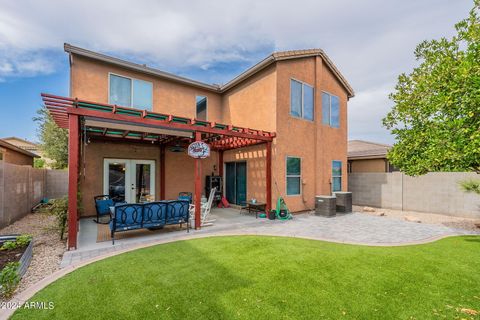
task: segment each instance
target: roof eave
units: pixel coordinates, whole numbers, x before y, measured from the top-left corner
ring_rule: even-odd
[[[103,54],[78,47],[65,43],[64,48],[65,52],[117,65],[129,69],[160,77],[177,82],[189,85],[218,93],[223,93],[238,84],[277,61],[310,57],[316,56],[320,56],[346,90],[348,98],[354,97],[354,91],[347,81],[333,63],[323,51],[317,48],[314,52],[303,53],[283,56],[274,53],[269,56],[245,71],[224,85],[220,86],[208,84],[176,75],[143,65],[130,62]]]
[[[301,54],[297,54],[288,56],[275,56],[275,54],[272,54],[252,67],[248,69],[224,85],[219,88],[222,93],[230,89],[241,82],[247,79],[254,74],[264,69],[273,63],[279,61],[311,57],[320,56],[324,61],[340,82],[347,92],[348,99],[355,96],[354,90],[333,63],[323,51],[323,50],[318,49],[317,52]]]
[[[378,159],[383,159],[387,157],[387,155],[385,154],[377,154],[373,155],[349,155],[347,156],[348,160],[361,160]]]
[[[224,85],[219,88],[222,93],[230,89],[241,82],[245,80],[254,74],[262,70],[272,64],[275,60],[273,54],[269,55],[269,56],[253,66],[231,80]]]
[[[40,158],[40,156],[36,154],[23,149],[16,146],[0,139],[0,146],[2,146],[5,148],[7,148],[16,152],[18,152],[31,157],[34,158]]]
[[[202,82],[186,78],[143,65],[130,62],[124,60],[99,53],[78,47],[65,43],[64,48],[65,52],[70,54],[74,54],[85,57],[113,64],[129,69],[160,77],[177,82],[178,82],[204,89],[210,91],[219,92],[219,87],[214,85],[210,85]]]

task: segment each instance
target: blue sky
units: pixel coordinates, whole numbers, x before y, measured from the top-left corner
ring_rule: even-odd
[[[357,1],[297,0],[293,5],[291,1],[276,1],[232,0],[227,3],[216,0],[195,1],[121,0],[93,1],[47,0],[0,1],[0,137],[15,136],[36,141],[36,127],[32,120],[41,104],[40,93],[45,92],[62,95],[68,95],[68,57],[63,51],[64,42],[138,62],[209,83],[225,82],[274,51],[309,48],[323,48],[353,87],[357,95],[349,102],[349,138],[391,143],[393,139],[381,125],[381,120],[391,107],[388,95],[393,89],[400,72],[409,72],[415,64],[413,52],[416,45],[423,40],[453,35],[455,23],[466,17],[473,4],[472,0],[437,0],[393,1],[373,0]]]

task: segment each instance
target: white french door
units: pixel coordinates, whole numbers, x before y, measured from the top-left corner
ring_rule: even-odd
[[[104,159],[104,194],[110,195],[111,198],[117,201],[125,201],[131,203],[138,203],[155,200],[155,161],[151,160],[138,160],[116,159]]]

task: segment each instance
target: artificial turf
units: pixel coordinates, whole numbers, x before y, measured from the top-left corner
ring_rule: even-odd
[[[12,319],[319,319],[477,319],[476,311],[480,311],[480,237],[470,236],[448,238],[429,244],[399,247],[375,247],[348,245],[292,238],[253,236],[235,236],[198,239],[154,246],[115,256],[78,269],[53,283],[35,295],[30,302],[54,302],[54,309],[18,309]]]

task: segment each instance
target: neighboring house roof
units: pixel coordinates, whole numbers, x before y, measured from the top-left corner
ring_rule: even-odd
[[[34,158],[38,158],[39,156],[33,153],[18,147],[12,144],[7,142],[2,139],[0,139],[0,147],[1,147],[15,151],[31,157]]]
[[[372,142],[361,140],[349,140],[348,143],[348,160],[359,159],[365,159],[386,158],[387,151],[392,147],[389,145]]]
[[[219,93],[222,93],[231,88],[277,61],[310,57],[320,56],[336,77],[340,82],[347,92],[349,98],[354,96],[354,91],[350,85],[326,54],[320,49],[313,49],[290,51],[277,52],[273,53],[261,61],[245,71],[230,81],[223,85],[213,85],[190,79],[149,67],[144,64],[140,64],[134,63],[82,48],[65,43],[63,48],[66,52],[117,65],[129,69],[160,77],[190,85]]]
[[[39,145],[33,142],[27,140],[12,136],[13,137],[9,137],[1,138],[1,139],[22,149],[35,152],[39,150]]]

